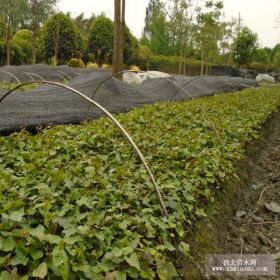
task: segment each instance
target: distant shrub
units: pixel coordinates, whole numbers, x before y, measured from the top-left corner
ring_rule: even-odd
[[[250,67],[250,69],[256,70],[258,72],[266,72],[267,70],[267,65],[261,62],[252,62],[249,67]]]
[[[75,58],[73,58],[69,60],[67,64],[69,66],[75,68],[84,68],[86,67],[84,63],[81,59]]]
[[[99,67],[97,63],[94,63],[91,62],[87,63],[86,67],[89,68],[98,68]]]
[[[57,66],[58,63],[56,57],[54,56],[52,57],[51,58],[51,65],[53,66]]]
[[[104,64],[103,63],[102,68],[106,69],[110,69],[111,67],[111,65],[109,64]]]
[[[132,71],[140,71],[140,68],[139,67],[135,65],[132,65],[128,68]]]

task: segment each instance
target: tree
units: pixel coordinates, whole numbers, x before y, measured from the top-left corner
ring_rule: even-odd
[[[149,63],[151,59],[153,54],[152,53],[148,46],[144,45],[140,45],[139,47],[135,48],[133,53],[132,56],[133,63],[134,63],[137,65],[139,65],[148,70],[149,70]]]
[[[47,0],[49,1],[41,0],[28,0],[28,11],[29,25],[33,35],[32,38],[32,63],[34,64],[36,63],[37,47],[40,28],[42,25],[44,23],[49,19],[50,15],[54,14],[55,11],[54,8],[58,0]]]
[[[197,27],[196,25],[197,33],[197,41],[201,56],[200,55],[201,63],[201,75],[205,74],[204,73],[204,62],[214,60],[214,57],[217,57],[219,53],[219,42],[223,36],[223,32],[224,27],[220,19],[221,15],[222,15],[223,3],[222,1],[206,1],[205,7],[205,11],[200,13],[197,17]]]
[[[5,31],[5,24],[2,18],[0,16],[0,41],[4,41]]]
[[[79,14],[77,17],[73,19],[74,21],[74,22],[79,29],[81,33],[83,36],[87,36],[89,31],[89,29],[92,24],[96,19],[96,18],[95,14],[92,14],[90,18],[86,18],[84,17],[84,13]]]
[[[121,73],[123,66],[123,61],[124,43],[124,39],[125,17],[125,0],[115,0],[115,4],[114,7],[115,11],[114,22],[114,26],[113,47],[113,75],[114,75],[118,78],[122,79],[122,73]]]
[[[193,53],[194,35],[194,23],[200,11],[199,0],[171,0],[170,15],[170,20],[169,27],[171,51],[172,55],[178,56],[180,57],[179,66],[179,75],[182,71],[182,67],[185,61],[185,58]],[[185,66],[184,71],[185,73]]]
[[[143,34],[142,43],[147,42],[149,47],[154,54],[161,55],[170,55],[169,40],[169,34],[167,18],[165,10],[163,5],[160,0],[150,0],[149,4],[146,10],[145,25]]]
[[[33,36],[33,32],[30,30],[26,29],[22,29],[18,31],[17,32],[13,37],[13,42],[12,40],[13,45],[16,45],[21,49],[22,53],[21,63],[25,64],[29,64],[32,63],[32,52],[33,46],[32,42]]]
[[[278,52],[274,55],[273,64],[277,70],[278,71],[280,72],[280,51]]]
[[[64,63],[75,55],[75,53],[82,50],[82,38],[79,30],[72,20],[69,17],[62,13],[59,13],[52,16],[45,24],[42,28],[41,35],[41,47],[43,56],[48,62],[52,57],[61,64]]]
[[[260,48],[262,49],[256,49],[255,53],[254,54],[252,59],[253,61],[265,64],[269,64],[270,62],[270,57],[266,49]]]
[[[90,28],[88,38],[88,50],[93,60],[101,66],[105,63],[112,63],[113,53],[113,46],[114,26],[113,22],[108,18],[103,15],[97,17]],[[131,33],[126,25],[124,28],[124,51],[123,49],[124,61],[125,63],[129,63],[130,58],[134,50],[138,44],[137,40]]]
[[[246,67],[252,62],[254,55],[258,46],[258,41],[257,34],[252,32],[248,27],[243,27],[237,37],[233,44],[233,59],[235,63],[239,66]]]
[[[11,48],[11,44],[14,32],[15,32],[26,17],[28,4],[26,0],[1,0],[0,3],[0,15],[4,21],[5,27],[5,34],[6,56],[6,64],[10,66],[11,60],[11,54],[10,52]]]
[[[105,63],[112,61],[113,43],[113,32],[114,28],[113,23],[110,19],[102,15],[103,16],[98,16],[96,20],[95,20],[90,28],[88,38],[88,45],[89,53],[93,55],[94,59],[100,66]]]

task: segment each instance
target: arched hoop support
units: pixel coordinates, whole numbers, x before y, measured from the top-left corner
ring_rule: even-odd
[[[92,99],[93,99],[100,88],[104,83],[113,77],[117,74],[133,72],[141,73],[145,73],[145,71],[139,71],[125,70],[123,71],[122,71],[113,75],[111,75],[107,77],[98,84],[95,88],[93,92]],[[176,87],[177,87],[177,89],[171,98],[172,98],[171,101],[174,98],[178,91],[182,90],[185,93],[193,100],[196,102],[197,102],[196,98],[188,91],[184,88],[173,81],[172,81],[167,77],[163,77],[163,79],[167,81]],[[223,141],[221,138],[217,128],[216,127],[212,121],[204,108],[202,108],[202,111],[205,117],[215,133],[221,145],[223,146]],[[200,79],[201,77],[202,76],[198,76],[184,84],[184,86],[191,83],[196,80]],[[87,111],[87,115],[88,115],[90,108],[91,105],[90,104]]]
[[[50,81],[39,81],[37,82],[29,82],[23,83],[15,87],[4,94],[0,99],[0,104],[6,98],[13,92],[23,86],[30,84],[39,83],[46,84],[50,84],[67,89],[72,92],[76,94],[90,103],[99,109],[108,116],[119,129],[128,141],[140,159],[146,170],[154,187],[154,189],[158,197],[163,213],[164,216],[168,216],[167,210],[161,194],[160,189],[150,168],[145,158],[140,150],[130,135],[116,118],[102,106],[98,103],[87,96],[81,92],[75,89],[65,85]]]
[[[58,73],[62,75],[67,77],[69,80],[68,81],[72,80],[72,78],[66,73],[62,71],[58,71],[55,73]]]
[[[8,75],[14,79],[12,80],[16,80],[17,82],[17,83],[21,84],[21,82],[16,76],[9,72],[8,71],[0,70],[0,72],[4,73]]]
[[[45,79],[42,81],[48,81],[44,78],[48,77],[49,78],[52,76],[56,76],[60,78],[65,82],[68,83],[69,82],[65,77],[60,74],[56,72],[52,73],[49,73],[45,75],[44,75],[43,79]]]
[[[23,72],[31,76],[31,77],[35,76],[34,77],[38,78],[42,81],[45,81],[44,78],[43,79],[40,75],[30,72]],[[35,81],[33,78],[31,79],[34,81]]]

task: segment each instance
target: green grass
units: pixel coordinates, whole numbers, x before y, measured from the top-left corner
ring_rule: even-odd
[[[179,242],[179,250],[187,255],[189,248],[186,242],[190,228],[201,217],[207,215],[205,209],[214,199],[222,180],[234,175],[234,163],[244,157],[246,143],[258,137],[259,128],[277,108],[280,104],[280,88],[247,89],[239,93],[223,94],[197,100],[177,103],[161,103],[146,106],[118,116],[118,118],[131,134],[147,159],[160,186],[169,214],[169,218],[163,218],[159,202],[145,170],[131,148],[120,133],[107,118],[78,125],[55,126],[33,136],[24,131],[7,137],[0,137],[0,208],[1,216],[0,231],[0,267],[1,277],[6,280],[11,273],[27,277],[42,277],[47,276],[51,279],[123,279],[129,278],[138,279],[170,279],[175,276],[173,238]],[[222,144],[202,111],[206,110],[219,135]]]
[[[0,82],[0,89],[4,89],[8,90],[12,89],[17,86],[19,85],[17,84],[5,82]],[[18,89],[21,91],[27,91],[37,87],[42,84],[39,83],[34,83],[26,85],[25,85]]]

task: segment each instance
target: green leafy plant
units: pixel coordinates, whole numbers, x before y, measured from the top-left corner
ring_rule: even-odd
[[[11,277],[61,279],[169,279],[176,277],[173,254],[175,249],[172,241],[176,238],[179,252],[188,255],[189,247],[186,240],[192,224],[207,214],[205,210],[208,204],[215,199],[218,184],[226,178],[234,175],[234,162],[244,156],[245,144],[258,136],[260,126],[280,104],[280,88],[245,89],[240,93],[222,94],[193,101],[154,104],[135,109],[127,114],[121,114],[117,117],[129,131],[140,147],[152,168],[159,184],[169,213],[169,217],[163,217],[157,197],[144,168],[120,133],[106,117],[79,125],[54,126],[35,135],[31,135],[25,131],[0,138],[0,207],[1,211],[0,234],[0,276],[4,279]],[[222,144],[203,114],[203,109],[207,111],[220,136]]]
[[[76,68],[84,68],[86,67],[84,63],[81,59],[75,58],[73,58],[69,60],[67,64],[68,66]]]

